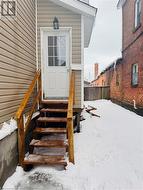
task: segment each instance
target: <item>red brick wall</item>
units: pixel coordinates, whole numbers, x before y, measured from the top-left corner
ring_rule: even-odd
[[[91,86],[104,86],[104,85],[106,81],[106,79],[105,74],[101,74],[97,79],[91,82]]]
[[[128,47],[129,44],[132,43],[143,30],[143,24],[140,24],[142,25],[138,28],[139,29],[135,31],[135,7],[134,9],[135,5],[135,1],[137,0],[127,0],[124,6],[123,7],[122,21],[123,23],[123,50]],[[142,5],[142,14],[141,19],[143,22],[143,2],[141,3]]]
[[[131,104],[133,104],[133,99],[135,99],[138,107],[143,107],[143,33],[142,35],[143,29],[143,1],[142,4],[142,11],[141,22],[141,26],[135,31],[134,25],[135,9],[134,11],[135,0],[128,0],[123,8],[123,78],[122,95],[123,93],[122,101],[127,102]],[[136,64],[137,62],[139,69],[139,83],[137,87],[132,87],[131,82],[131,78],[132,64]]]
[[[143,107],[143,36],[141,36],[128,50],[123,53],[123,83],[124,101],[126,102],[133,103],[133,99],[135,99],[138,106],[139,106]],[[136,64],[137,62],[139,69],[139,82],[137,87],[132,87],[131,82],[131,76],[132,64]]]
[[[112,77],[110,83],[110,95],[111,99],[116,99],[114,100],[122,101],[123,92],[122,87],[123,83],[122,85],[122,64],[117,64],[115,68],[112,68],[111,73]]]

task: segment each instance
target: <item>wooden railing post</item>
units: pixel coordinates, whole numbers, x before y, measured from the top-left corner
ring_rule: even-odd
[[[69,162],[72,162],[73,164],[75,163],[74,158],[74,136],[73,121],[73,109],[74,99],[75,83],[75,76],[73,72],[72,71],[70,78],[70,84],[69,95],[68,106],[67,121],[67,130],[68,136],[69,152]]]
[[[72,118],[68,118],[67,120],[68,126],[68,137],[69,151],[69,162],[72,162],[74,164],[75,163],[74,160],[74,148],[73,133],[74,133],[73,128],[73,119]]]
[[[25,141],[24,126],[23,119],[23,115],[21,115],[21,116],[18,120],[17,118],[18,130],[18,142],[19,156],[19,162],[20,166],[23,166],[24,157],[25,153]]]

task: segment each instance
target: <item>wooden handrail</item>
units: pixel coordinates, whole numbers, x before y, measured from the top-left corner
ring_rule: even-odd
[[[32,80],[31,84],[28,89],[26,94],[25,95],[23,100],[17,112],[15,117],[17,121],[18,129],[18,141],[19,159],[19,163],[22,167],[23,165],[24,158],[25,152],[25,137],[28,130],[29,125],[36,106],[39,102],[41,94],[41,75],[40,70],[38,70],[35,75],[33,81]],[[36,86],[36,84],[38,84],[37,86],[38,88],[36,97],[33,97],[33,102],[27,121],[25,125],[23,119],[23,114],[29,100]]]
[[[39,69],[36,73],[32,82],[31,85],[30,85],[28,90],[24,97],[23,101],[21,103],[19,108],[16,113],[15,117],[17,118],[15,119],[20,119],[21,115],[22,115],[25,108],[32,93],[34,89],[38,79],[40,78],[40,71]]]
[[[38,103],[39,100],[41,95],[41,91],[39,91],[37,97],[35,99],[31,108],[31,110],[28,117],[27,121],[25,125],[25,135],[27,133],[29,125],[31,121],[33,114],[34,111],[37,103]]]
[[[70,85],[69,94],[68,105],[67,120],[67,126],[68,136],[69,152],[69,161],[73,163],[74,163],[74,140],[73,133],[74,135],[73,124],[73,108],[75,92],[75,76],[74,72],[71,72],[70,79]]]

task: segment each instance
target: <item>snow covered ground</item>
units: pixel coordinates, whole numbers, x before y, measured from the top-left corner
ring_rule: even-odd
[[[100,100],[99,101],[85,102],[85,105],[91,105],[97,108],[96,114],[100,115],[100,118],[92,116],[84,112],[83,114],[86,120],[81,122],[82,126],[82,132],[79,134],[75,134],[75,165],[69,164],[66,171],[64,170],[45,167],[37,167],[27,173],[23,172],[22,168],[18,167],[15,173],[6,182],[3,188],[5,190],[9,188],[12,189],[21,189],[32,190],[38,189],[43,190],[47,189],[52,190],[143,190],[143,118],[119,106],[114,104],[110,101]]]
[[[7,122],[3,123],[2,129],[1,127],[0,129],[0,140],[4,139],[6,137],[14,132],[17,128],[17,122],[13,119],[11,119],[9,123],[5,123]]]

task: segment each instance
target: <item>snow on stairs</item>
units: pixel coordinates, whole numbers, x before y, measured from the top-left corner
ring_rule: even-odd
[[[33,139],[30,144],[30,146],[39,147],[51,147],[62,148],[66,148],[67,147],[67,143],[61,140],[37,140]]]
[[[59,134],[66,134],[67,130],[66,132],[66,129],[62,128],[39,128],[37,127],[34,131],[35,134],[45,134],[45,135],[54,133]]]
[[[64,156],[48,156],[44,155],[30,154],[29,156],[24,159],[24,164],[27,165],[27,164],[30,165],[30,164],[35,165],[42,165],[40,164],[47,165],[52,165],[50,166],[55,165],[63,165],[64,167],[68,164],[67,163],[65,160]]]
[[[53,122],[51,123],[56,122],[64,122],[62,123],[67,122],[67,118],[65,118],[59,117],[61,118],[57,117],[59,118],[55,117],[49,117],[51,118],[47,117],[40,117],[36,120],[39,122],[45,122],[43,123],[48,122]]]
[[[67,166],[66,155],[66,151],[68,147],[67,138],[67,132],[66,128],[67,118],[67,111],[68,101],[66,100],[46,100],[41,102],[43,107],[40,111],[40,116],[37,120],[37,126],[33,132],[34,137],[38,137],[36,138],[38,139],[34,138],[31,142],[29,146],[30,146],[30,154],[24,158],[24,165],[48,165],[52,166],[57,165],[61,165],[65,167]],[[59,139],[61,134],[65,136],[64,137],[63,139]],[[36,151],[42,148],[42,152]],[[61,155],[59,155],[59,148],[61,151]],[[50,139],[53,135],[55,139]],[[48,138],[43,140],[44,136]],[[57,154],[56,155],[56,150],[58,150]],[[47,155],[49,152],[50,151],[50,155]],[[65,150],[63,155],[63,149]],[[58,126],[57,128],[57,124],[59,124]],[[44,152],[43,154],[43,150],[44,148]],[[40,140],[39,138],[40,135]]]

